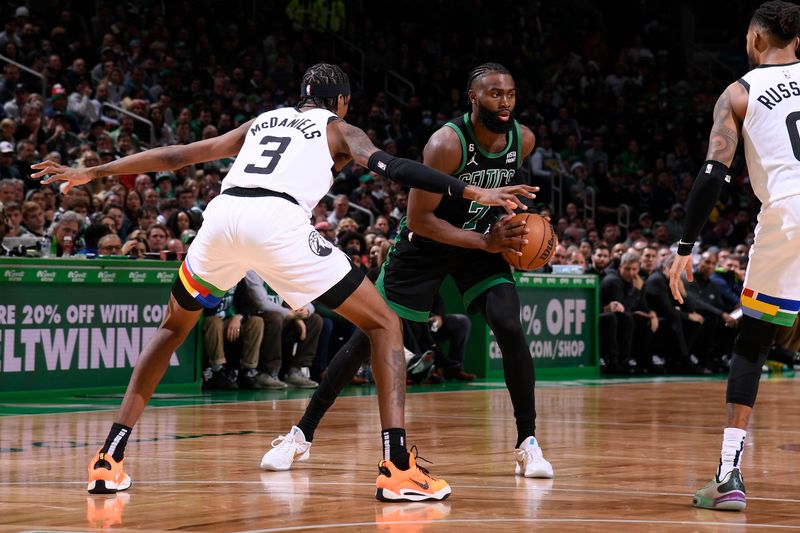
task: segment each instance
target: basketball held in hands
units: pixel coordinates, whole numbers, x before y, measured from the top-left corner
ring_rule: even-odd
[[[544,218],[538,214],[520,213],[512,217],[512,222],[524,221],[528,232],[525,236],[528,244],[515,244],[516,249],[523,255],[513,254],[509,252],[502,252],[502,256],[506,262],[517,270],[526,271],[537,269],[548,263],[554,252],[558,241],[552,225]]]

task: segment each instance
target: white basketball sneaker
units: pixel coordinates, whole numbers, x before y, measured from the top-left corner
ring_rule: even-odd
[[[553,467],[545,458],[536,438],[534,436],[530,436],[523,441],[519,448],[515,449],[516,465],[515,470],[515,474],[530,478],[553,478]]]
[[[289,433],[278,437],[272,441],[272,449],[267,452],[262,458],[260,466],[261,470],[281,471],[285,471],[290,469],[294,461],[304,462],[308,460],[310,456],[310,448],[312,443],[306,441],[304,433],[298,427],[293,426]]]

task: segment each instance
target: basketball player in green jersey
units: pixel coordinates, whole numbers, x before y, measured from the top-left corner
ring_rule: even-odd
[[[509,249],[511,244],[525,240],[523,223],[510,223],[508,216],[491,225],[492,213],[474,202],[455,200],[439,194],[411,189],[407,218],[402,221],[398,240],[387,257],[376,285],[390,307],[404,320],[426,323],[433,304],[433,299],[445,277],[452,275],[468,310],[481,313],[494,333],[502,353],[505,378],[513,406],[517,430],[515,450],[516,474],[528,477],[553,477],[553,468],[544,457],[535,437],[534,367],[519,320],[519,301],[510,268],[497,252]],[[425,164],[470,184],[488,188],[500,187],[511,183],[522,161],[533,150],[535,139],[532,131],[513,120],[516,93],[514,80],[506,68],[496,63],[487,63],[474,69],[469,76],[468,89],[471,111],[450,122],[432,135],[424,150]],[[333,359],[299,423],[289,433],[273,440],[273,448],[262,459],[261,468],[269,470],[288,470],[294,460],[306,460],[313,434],[323,415],[369,355],[369,340],[358,330]]]

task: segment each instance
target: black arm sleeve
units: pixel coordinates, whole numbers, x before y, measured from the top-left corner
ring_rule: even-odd
[[[377,151],[368,159],[368,168],[373,171],[397,182],[405,186],[431,192],[444,194],[461,198],[466,187],[464,182],[416,162],[406,159],[394,157],[382,151]]]
[[[678,255],[689,255],[700,232],[719,198],[723,183],[730,180],[728,167],[718,161],[706,160],[694,183],[688,198],[686,208],[686,215],[684,223],[683,234],[678,244]]]

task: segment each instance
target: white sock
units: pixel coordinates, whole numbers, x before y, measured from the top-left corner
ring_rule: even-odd
[[[720,481],[731,471],[735,468],[740,468],[742,460],[743,447],[746,436],[746,431],[738,428],[729,428],[724,428],[724,438],[721,451],[720,464],[717,475],[717,480]]]

